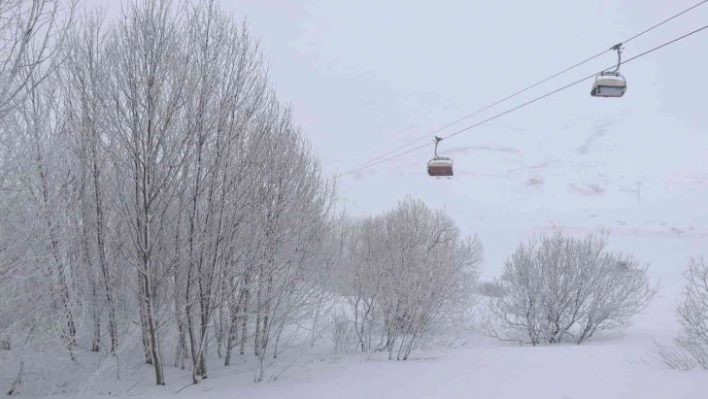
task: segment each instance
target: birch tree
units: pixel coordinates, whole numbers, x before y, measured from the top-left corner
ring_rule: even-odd
[[[71,239],[74,227],[71,213],[72,187],[72,162],[56,155],[66,148],[60,110],[56,104],[57,86],[52,80],[58,62],[56,56],[66,25],[73,12],[73,3],[46,1],[18,1],[0,1],[0,137],[0,208],[0,300],[3,305],[0,311],[0,350],[12,351],[11,358],[19,363],[19,374],[7,393],[15,392],[18,384],[24,377],[25,354],[40,342],[55,344],[58,337],[73,359],[78,325],[73,273],[76,252]]]
[[[190,56],[183,47],[184,30],[181,23],[185,10],[174,8],[171,2],[164,0],[149,0],[138,6],[131,6],[112,34],[107,49],[107,61],[111,67],[107,79],[111,108],[106,118],[112,122],[109,127],[111,133],[120,143],[120,151],[111,155],[116,172],[118,192],[134,251],[128,258],[137,271],[141,324],[144,338],[146,361],[153,364],[157,385],[165,385],[158,330],[157,298],[161,263],[158,256],[164,248],[160,246],[169,225],[165,216],[177,187],[176,180],[191,137],[180,124],[180,116],[184,109],[185,99],[191,90],[188,77]]]
[[[104,123],[107,105],[103,97],[104,91],[103,79],[106,69],[104,57],[105,47],[105,33],[102,28],[103,21],[99,14],[92,14],[77,28],[71,31],[65,47],[66,60],[61,71],[63,85],[65,108],[74,138],[74,144],[83,174],[80,200],[82,204],[85,251],[90,258],[95,258],[96,277],[101,305],[105,300],[108,316],[108,331],[110,339],[110,352],[115,354],[118,344],[118,330],[117,309],[108,241],[108,223],[109,205],[105,199],[106,193],[110,187],[106,182],[106,151],[104,142],[106,138]]]
[[[72,347],[76,345],[77,327],[73,309],[74,305],[72,289],[72,258],[71,253],[74,242],[69,241],[76,225],[70,221],[72,197],[72,186],[75,179],[71,158],[61,157],[60,152],[68,150],[66,136],[58,100],[58,85],[56,80],[49,80],[40,86],[35,80],[35,76],[29,76],[25,97],[18,114],[18,131],[23,134],[25,148],[29,150],[26,154],[31,161],[32,174],[25,187],[28,191],[38,219],[42,221],[43,228],[38,232],[42,238],[38,244],[45,249],[48,256],[47,263],[51,268],[55,286],[52,291],[61,307],[57,311],[64,319],[61,333],[73,358]],[[39,75],[42,69],[36,69]]]
[[[190,13],[188,47],[192,54],[191,77],[196,80],[195,95],[187,100],[185,111],[186,125],[192,139],[182,178],[187,179],[183,210],[186,214],[187,270],[185,284],[184,329],[189,337],[193,366],[193,382],[207,377],[208,328],[212,322],[220,326],[213,317],[216,310],[224,308],[222,298],[228,298],[232,293],[219,281],[233,275],[234,255],[233,246],[238,245],[243,217],[251,206],[246,195],[253,186],[255,169],[251,165],[253,156],[244,148],[255,116],[267,101],[265,77],[257,47],[253,43],[245,29],[240,29],[211,2],[206,8],[196,7]],[[198,315],[198,322],[194,322],[194,315]],[[253,146],[255,153],[261,150]],[[222,339],[218,332],[215,338]]]
[[[58,301],[54,279],[54,270],[47,266],[48,259],[46,248],[47,241],[39,233],[45,231],[42,223],[37,222],[37,208],[30,205],[27,187],[28,175],[32,173],[31,164],[27,160],[27,152],[22,150],[23,146],[18,145],[12,155],[7,157],[3,174],[3,194],[0,198],[0,277],[0,343],[0,366],[6,365],[2,351],[12,351],[13,359],[19,357],[19,350],[24,346],[31,346],[41,336],[52,335],[56,338],[55,320],[57,315],[64,315],[61,311],[57,312],[55,305]],[[15,133],[17,127],[5,123],[2,128],[3,132],[10,130]],[[66,328],[59,322],[59,329]],[[16,136],[17,143],[23,142]],[[17,167],[9,167],[10,163]]]
[[[384,289],[383,278],[383,264],[384,252],[388,249],[384,240],[384,216],[372,216],[350,223],[345,250],[343,277],[344,282],[341,289],[353,313],[353,326],[358,342],[359,349],[364,353],[370,353],[375,348],[374,333],[378,327],[379,304]]]
[[[257,199],[255,226],[262,244],[255,262],[256,291],[255,305],[256,310],[255,341],[255,352],[260,365],[256,380],[263,380],[264,363],[267,356],[277,357],[277,343],[287,324],[303,314],[317,300],[323,288],[317,286],[318,269],[330,267],[326,257],[322,257],[324,239],[335,198],[332,184],[327,183],[309,145],[293,125],[289,109],[275,105],[273,123],[265,133],[267,138],[263,144],[267,150],[262,153],[263,174],[256,191]]]

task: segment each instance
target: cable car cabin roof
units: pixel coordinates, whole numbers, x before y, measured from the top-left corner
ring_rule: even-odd
[[[598,75],[592,87],[591,94],[592,96],[601,97],[621,97],[626,91],[626,80],[620,75]]]
[[[453,166],[453,162],[450,158],[442,157],[432,158],[428,163],[428,166],[446,166],[451,167]]]
[[[620,75],[598,75],[595,80],[595,84],[601,86],[624,87],[626,87],[626,80]]]
[[[428,162],[427,169],[429,176],[453,176],[453,161],[448,158],[434,158]]]

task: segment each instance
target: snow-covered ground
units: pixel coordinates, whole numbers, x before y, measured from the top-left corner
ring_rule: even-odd
[[[66,370],[52,369],[50,363],[59,360],[47,355],[47,373],[42,383],[58,398],[98,397],[145,398],[220,398],[233,397],[256,398],[484,398],[514,399],[519,398],[569,399],[654,398],[705,398],[708,391],[708,371],[676,371],[668,369],[658,360],[655,342],[670,344],[679,328],[674,315],[674,307],[680,293],[686,258],[700,251],[706,244],[705,231],[694,230],[683,234],[641,234],[641,229],[613,235],[613,247],[633,252],[644,261],[650,261],[651,276],[661,284],[661,290],[652,303],[623,334],[601,335],[583,345],[528,347],[498,342],[475,334],[446,351],[418,352],[414,358],[405,362],[388,361],[381,358],[363,359],[354,355],[335,356],[330,347],[320,346],[295,359],[291,353],[281,360],[281,368],[273,368],[270,375],[279,375],[277,379],[259,384],[253,383],[252,364],[238,363],[230,367],[213,365],[208,379],[195,386],[188,386],[190,372],[171,367],[167,371],[168,386],[154,387],[152,369],[144,366],[122,364],[121,380],[117,382],[115,367],[110,364],[99,374],[88,353],[81,356],[81,368],[71,370],[73,376],[69,378]],[[83,392],[73,391],[83,385]]]

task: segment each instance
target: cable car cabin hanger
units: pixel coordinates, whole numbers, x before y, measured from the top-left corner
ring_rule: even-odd
[[[447,177],[449,178],[453,176],[453,162],[450,158],[446,157],[441,157],[437,155],[437,145],[443,139],[435,135],[434,144],[435,142],[434,158],[429,161],[427,165],[427,171],[429,176],[440,178],[441,177]]]
[[[617,65],[614,71],[604,71],[597,75],[593,84],[590,95],[594,97],[622,97],[626,91],[627,86],[626,79],[620,74],[619,70],[621,62],[621,43],[620,43],[612,47],[612,49],[617,51],[618,59]]]

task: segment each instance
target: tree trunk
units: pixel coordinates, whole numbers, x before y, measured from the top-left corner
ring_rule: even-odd
[[[143,351],[146,364],[154,364],[151,347],[151,343],[148,332],[149,328],[147,321],[147,309],[145,295],[143,288],[143,278],[141,273],[138,283],[138,288],[139,296],[138,294],[139,307],[140,311],[139,311],[141,327],[141,334],[143,346]]]
[[[256,322],[254,338],[254,355],[258,358],[260,355],[260,346],[262,318],[263,297],[263,293],[262,293],[264,281],[263,274],[263,269],[264,267],[261,263],[260,268],[260,273],[259,273],[256,303]]]
[[[237,339],[238,325],[239,318],[238,317],[239,308],[239,304],[234,301],[229,301],[229,311],[230,320],[229,329],[228,333],[226,337],[226,341],[224,357],[224,366],[230,366],[230,362],[231,358],[232,350]]]
[[[192,375],[193,383],[196,384],[198,383],[199,370],[198,355],[197,340],[195,334],[194,326],[191,309],[192,310],[191,298],[190,300],[189,295],[189,287],[190,283],[188,282],[187,296],[186,314],[187,330],[188,334],[191,353],[192,369]]]
[[[95,203],[95,222],[98,260],[103,282],[103,287],[107,306],[109,322],[108,327],[111,343],[111,353],[115,355],[118,345],[118,338],[116,314],[116,308],[113,296],[113,286],[111,280],[106,255],[105,224],[103,210],[102,187],[100,183],[100,168],[98,164],[98,160],[96,147],[97,133],[92,128],[92,145],[91,149]]]
[[[219,304],[218,311],[218,317],[215,323],[217,347],[217,358],[222,359],[224,355],[224,343],[225,334],[224,332],[226,323],[225,319],[226,317],[225,313],[225,309],[223,305]]]
[[[91,281],[92,299],[93,303],[92,306],[93,333],[92,346],[91,352],[99,352],[101,343],[101,323],[99,307],[99,301],[96,288],[96,284],[92,277]]]
[[[164,375],[161,358],[154,311],[154,302],[150,279],[148,273],[146,273],[143,278],[143,288],[145,296],[145,304],[147,312],[147,320],[148,334],[150,342],[150,347],[156,379],[156,385],[165,385]]]
[[[248,314],[250,303],[250,290],[251,278],[250,271],[247,270],[244,277],[243,287],[241,291],[241,296],[242,294],[244,300],[241,304],[239,311],[239,316],[241,323],[240,355],[245,355],[246,342],[248,334]]]
[[[57,230],[52,220],[52,213],[53,205],[50,203],[48,178],[45,172],[41,150],[39,141],[38,132],[34,132],[35,137],[36,159],[36,164],[41,186],[43,214],[48,230],[52,256],[54,261],[58,279],[60,300],[63,307],[66,329],[63,334],[67,340],[67,344],[70,348],[76,345],[75,337],[76,335],[76,328],[72,311],[71,310],[69,289],[64,270],[64,263],[61,256]]]

